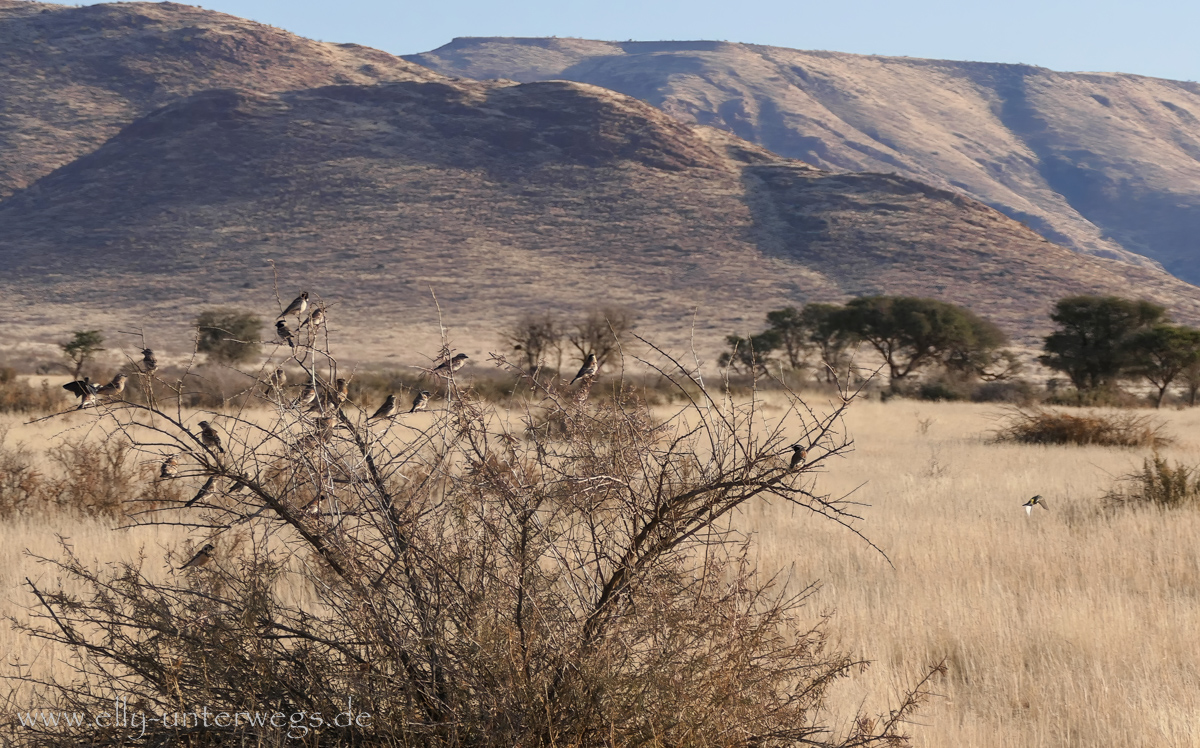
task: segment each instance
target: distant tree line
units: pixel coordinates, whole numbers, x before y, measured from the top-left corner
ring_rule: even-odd
[[[1073,296],[1059,300],[1050,316],[1058,328],[1045,339],[1041,361],[1047,367],[1065,374],[1078,392],[1085,397],[1099,395],[1117,388],[1121,381],[1146,381],[1156,392],[1155,405],[1161,407],[1170,386],[1183,383],[1186,401],[1194,407],[1200,387],[1200,330],[1188,326],[1171,324],[1164,307],[1145,301],[1135,301],[1112,296]]]
[[[637,318],[633,311],[624,307],[608,306],[590,310],[576,320],[567,320],[550,313],[526,315],[518,320],[503,333],[503,341],[510,350],[516,354],[523,369],[531,372],[540,368],[557,374],[563,367],[564,362],[580,364],[590,354],[595,354],[600,370],[614,361],[621,346],[626,344],[630,333],[636,328]]]
[[[935,299],[895,296],[872,296],[855,299],[844,305],[810,303],[801,309],[789,307],[767,313],[767,329],[748,338],[732,335],[725,338],[729,349],[720,357],[719,364],[747,373],[767,371],[774,363],[791,369],[816,368],[827,381],[846,369],[852,353],[865,344],[882,357],[893,390],[926,369],[938,368],[948,375],[965,380],[994,380],[1010,377],[1018,371],[1016,356],[1005,348],[1009,339],[995,324],[962,307]]]
[[[744,373],[764,373],[778,367],[795,370],[816,369],[826,381],[847,370],[852,355],[864,344],[879,355],[889,376],[890,388],[898,390],[922,373],[937,369],[941,378],[958,383],[1012,379],[1022,368],[1005,335],[995,324],[962,307],[934,299],[897,296],[872,296],[855,299],[844,305],[815,303],[768,312],[766,329],[748,337],[729,335],[719,365]],[[1146,382],[1154,389],[1156,406],[1160,408],[1172,386],[1181,384],[1186,402],[1195,406],[1200,386],[1200,329],[1171,323],[1162,305],[1110,296],[1073,296],[1058,300],[1050,317],[1057,329],[1044,339],[1040,363],[1067,376],[1082,401],[1100,402],[1124,381]]]

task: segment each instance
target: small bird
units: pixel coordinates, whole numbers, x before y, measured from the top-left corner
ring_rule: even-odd
[[[178,464],[177,455],[172,454],[163,461],[160,467],[160,479],[169,479],[178,476]]]
[[[430,399],[430,391],[421,391],[415,397],[410,410],[410,414],[420,410],[424,410],[427,406]]]
[[[308,309],[308,301],[309,295],[307,291],[303,291],[291,303],[279,317],[281,320],[291,314],[302,315]]]
[[[273,391],[282,392],[287,382],[287,376],[285,372],[282,368],[277,368],[263,381],[264,389],[264,393],[269,395]]]
[[[276,329],[277,335],[281,341],[285,342],[294,350],[296,346],[292,331],[288,327],[286,323],[282,318],[276,322]]]
[[[1034,506],[1040,506],[1043,508],[1048,510],[1046,503],[1042,498],[1041,495],[1035,495],[1026,502],[1023,505],[1027,513],[1027,516],[1030,515]]]
[[[459,353],[449,360],[444,362],[433,369],[433,372],[443,372],[454,373],[461,369],[465,364],[469,357],[467,354]]]
[[[799,444],[794,444],[791,448],[793,452],[790,462],[789,469],[794,469],[803,464],[807,458],[808,450],[803,446]]]
[[[96,404],[96,393],[97,389],[95,385],[91,383],[89,377],[84,377],[84,380],[73,381],[63,385],[63,389],[71,393],[76,397],[82,399],[78,409],[82,409],[90,406]]]
[[[184,507],[190,507],[208,495],[211,491],[215,482],[215,476],[210,476],[194,497],[185,503]]]
[[[143,359],[142,361],[145,372],[151,374],[155,372],[158,366],[158,362],[152,349],[147,348],[142,350],[143,355]]]
[[[597,356],[593,353],[589,353],[586,358],[582,366],[575,377],[571,380],[570,384],[574,384],[578,380],[582,378],[590,378],[596,375],[598,368]]]
[[[367,421],[390,418],[394,414],[396,406],[396,396],[393,394],[389,394],[384,402]]]
[[[314,330],[324,322],[325,316],[324,311],[319,308],[315,310],[300,324],[298,329],[302,329],[309,325]]]
[[[114,398],[119,396],[124,390],[127,378],[127,375],[118,372],[110,382],[96,389],[96,394],[100,396]]]
[[[328,400],[335,408],[339,408],[346,401],[348,394],[348,382],[343,378],[336,379],[336,389],[330,393]]]
[[[220,437],[208,421],[200,421],[198,424],[201,430],[201,440],[203,445],[215,450],[219,453],[224,454],[225,450],[222,445]]]
[[[212,552],[216,547],[210,543],[202,547],[189,561],[179,568],[179,570],[203,566],[210,562],[212,558]]]
[[[316,387],[312,384],[305,384],[299,396],[293,404],[294,407],[297,407],[310,404],[316,399]]]

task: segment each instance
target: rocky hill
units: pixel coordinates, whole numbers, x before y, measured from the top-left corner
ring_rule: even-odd
[[[711,351],[725,333],[756,328],[764,311],[786,304],[882,292],[932,295],[972,306],[1019,335],[1045,328],[1046,308],[1055,297],[1081,291],[1136,292],[1167,302],[1181,317],[1200,320],[1200,292],[1160,271],[1082,255],[1053,244],[979,202],[894,175],[823,173],[715,130],[686,125],[631,97],[578,83],[493,84],[461,81],[338,86],[275,94],[223,90],[200,93],[140,118],[104,145],[0,203],[0,293],[20,302],[10,325],[17,328],[83,315],[118,328],[147,317],[183,329],[199,307],[226,304],[273,312],[272,260],[289,296],[302,286],[335,301],[334,326],[350,333],[364,355],[409,357],[430,347],[437,328],[431,288],[456,334],[493,348],[500,325],[524,312],[550,310],[569,315],[601,303],[628,305],[643,314],[643,328],[675,345],[688,340],[693,312],[697,312],[702,346]]]
[[[1200,84],[1114,73],[1062,73],[1030,66],[868,56],[717,42],[610,42],[562,39],[462,38],[431,52],[406,58],[447,74],[526,81],[564,79],[604,86],[640,98],[687,122],[716,126],[782,154],[825,169],[892,172],[974,197],[1027,224],[1051,240],[1088,253],[1137,261],[1146,256],[1191,282],[1200,282]]]
[[[135,118],[201,90],[230,87],[271,92],[343,83],[439,79],[437,74],[382,52],[355,45],[338,45],[315,42],[272,27],[195,7],[168,2],[102,4],[80,7],[12,0],[0,0],[0,183],[0,199],[102,144]]]
[[[1047,329],[1046,311],[1057,296],[1085,292],[1133,294],[1161,301],[1181,320],[1200,322],[1200,291],[1158,269],[1073,253],[977,201],[899,175],[832,173],[775,154],[719,129],[687,123],[630,96],[582,83],[455,80],[366,48],[324,45],[194,7],[133,4],[76,9],[4,1],[7,23],[41,29],[2,49],[9,59],[42,59],[41,45],[72,30],[84,11],[123,19],[87,44],[55,43],[61,72],[45,79],[42,104],[33,93],[42,67],[0,67],[0,89],[37,117],[8,118],[0,155],[15,191],[0,203],[0,293],[8,302],[7,339],[49,345],[77,329],[104,328],[112,338],[145,327],[155,348],[190,351],[189,326],[199,310],[222,305],[250,309],[269,319],[277,312],[276,278],[285,301],[302,288],[324,297],[347,359],[417,364],[439,347],[439,320],[473,358],[498,348],[498,332],[523,313],[551,311],[566,318],[598,305],[625,304],[641,314],[641,330],[670,346],[696,345],[710,360],[727,333],[757,331],[766,310],[878,292],[929,295],[968,305],[1027,342]],[[172,56],[143,57],[181,33]]]

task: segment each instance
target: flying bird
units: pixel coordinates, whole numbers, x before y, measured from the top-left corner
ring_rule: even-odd
[[[155,372],[158,366],[158,362],[152,349],[147,348],[142,350],[143,355],[143,359],[142,361],[145,372],[152,374]]]
[[[226,451],[222,445],[220,437],[208,421],[200,421],[198,424],[201,430],[201,440],[202,444],[222,454]]]
[[[423,410],[427,407],[431,393],[428,391],[421,391],[415,397],[409,412],[410,414],[419,410]]]
[[[307,291],[303,291],[279,316],[280,320],[291,314],[302,315],[308,309],[308,301],[309,295]]]
[[[199,490],[195,496],[184,504],[185,507],[190,507],[208,495],[211,491],[215,482],[215,476],[210,476],[208,479]]]
[[[396,405],[396,396],[393,394],[389,394],[384,402],[368,420],[369,421],[380,419],[390,418],[394,414]]]
[[[210,562],[212,558],[212,553],[215,549],[214,545],[210,543],[202,547],[189,561],[178,569],[182,570],[190,568],[203,566]]]
[[[177,455],[172,454],[163,461],[160,467],[160,479],[169,479],[178,476],[178,464]]]
[[[276,322],[276,329],[277,335],[281,341],[285,342],[294,350],[296,346],[292,331],[288,327],[285,320],[281,319]]]
[[[449,360],[444,362],[432,370],[434,373],[441,372],[454,373],[461,369],[465,364],[469,357],[467,354],[459,353]]]
[[[1023,505],[1027,513],[1027,516],[1030,515],[1034,506],[1040,506],[1043,508],[1048,510],[1046,503],[1042,498],[1041,495],[1035,495],[1026,502]]]
[[[76,397],[82,399],[77,409],[82,409],[95,404],[97,387],[91,383],[89,377],[84,377],[84,380],[73,381],[63,385],[63,389],[71,393]]]
[[[308,318],[307,318],[300,324],[298,329],[302,329],[309,325],[314,330],[324,322],[325,316],[323,309],[318,308],[312,312]]]
[[[789,469],[795,469],[804,463],[807,458],[808,449],[798,443],[790,448],[794,451],[791,458]]]
[[[127,375],[118,372],[110,382],[96,389],[96,394],[100,396],[113,398],[119,396],[124,390],[127,378]]]
[[[598,368],[597,356],[593,353],[589,353],[586,358],[582,366],[575,377],[571,380],[570,384],[574,384],[578,380],[582,378],[590,378],[596,375]]]

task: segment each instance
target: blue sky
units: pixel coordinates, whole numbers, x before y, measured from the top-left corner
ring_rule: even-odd
[[[1052,0],[1018,0],[983,2],[935,0],[722,0],[613,0],[587,3],[540,0],[438,0],[419,2],[374,0],[204,0],[202,6],[274,25],[304,36],[335,42],[356,42],[398,54],[410,54],[436,48],[456,36],[567,36],[614,40],[713,39],[860,53],[1034,64],[1064,71],[1119,71],[1186,80],[1200,80],[1200,3],[1177,0],[1063,2]]]

